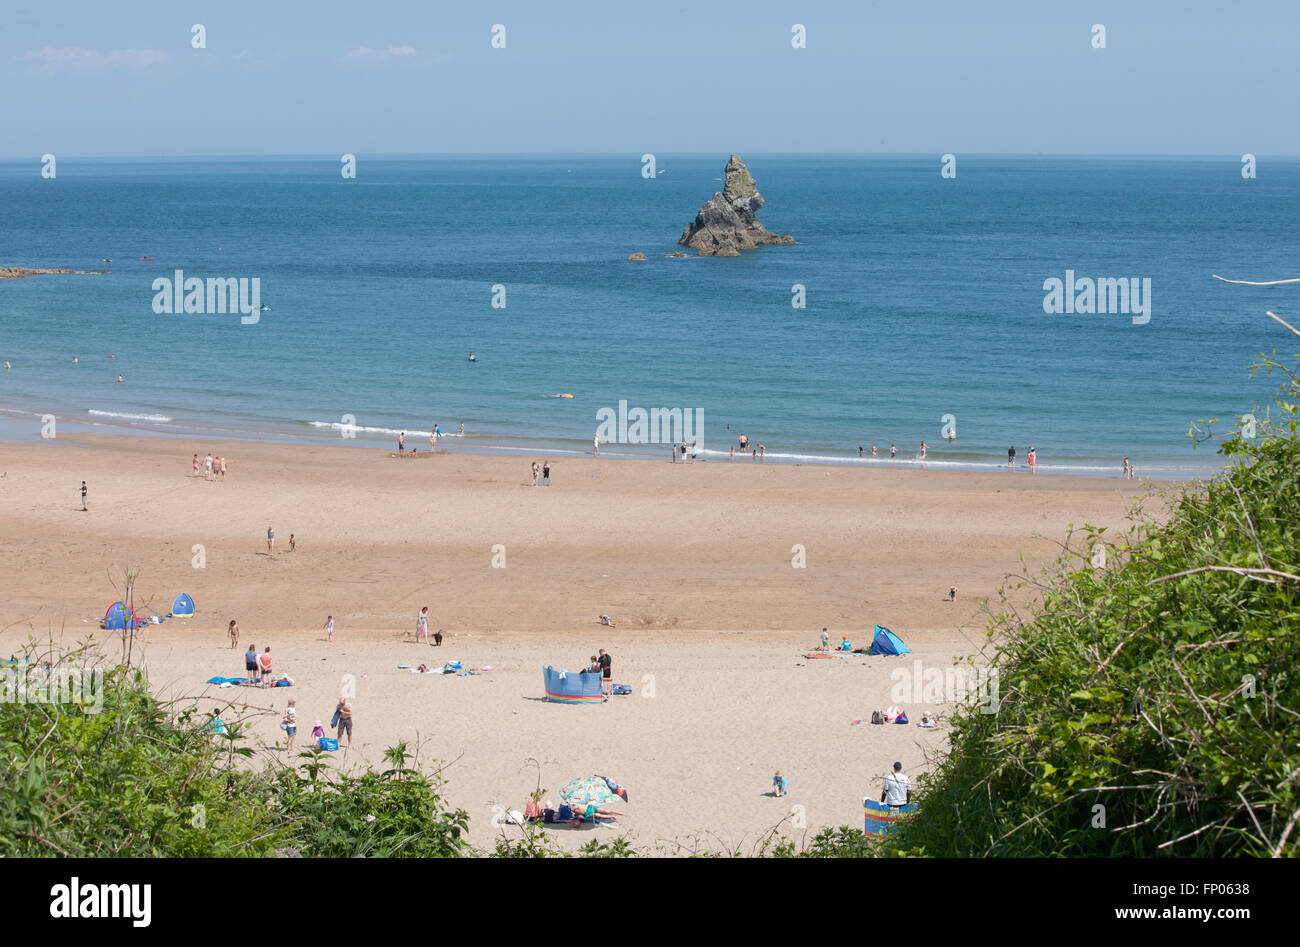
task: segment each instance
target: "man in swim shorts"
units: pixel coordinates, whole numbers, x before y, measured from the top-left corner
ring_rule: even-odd
[[[352,719],[352,706],[345,696],[339,700],[337,708],[339,717],[336,734],[336,738],[341,742],[345,729],[347,734],[349,749],[351,744],[353,724]]]

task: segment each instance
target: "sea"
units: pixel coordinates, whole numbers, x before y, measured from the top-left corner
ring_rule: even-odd
[[[604,423],[601,454],[667,461],[681,412],[700,461],[727,462],[742,433],[766,462],[1002,470],[1014,445],[1020,470],[1032,445],[1039,472],[1117,476],[1127,456],[1141,478],[1178,479],[1212,475],[1223,463],[1211,444],[1194,449],[1188,426],[1213,417],[1224,427],[1270,403],[1280,380],[1248,373],[1260,352],[1294,350],[1293,338],[1264,313],[1296,317],[1300,286],[1234,286],[1212,277],[1262,281],[1300,276],[1300,159],[1258,157],[1255,178],[1243,176],[1242,157],[1140,157],[851,155],[742,154],[766,201],[758,219],[797,244],[759,248],[734,258],[672,257],[684,227],[721,185],[727,154],[594,155],[357,156],[352,179],[339,156],[58,160],[54,178],[34,159],[0,162],[0,265],[109,271],[0,281],[0,438],[39,438],[53,415],[56,430],[172,436],[185,456],[237,439],[395,449],[398,434],[423,451],[436,425],[441,449],[553,459],[586,453]],[[158,311],[158,280],[171,280],[257,279],[257,314]],[[1084,280],[1122,280],[1139,292],[1144,312],[1050,311],[1051,279],[1079,288]],[[636,427],[638,408],[661,423]]]

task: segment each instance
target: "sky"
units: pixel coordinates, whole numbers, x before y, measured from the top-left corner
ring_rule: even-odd
[[[0,158],[127,156],[509,153],[759,153],[763,152],[1256,155],[1300,155],[1300,3],[1295,0],[1026,0],[749,0],[551,0],[547,2],[276,0],[114,0],[9,0],[0,28]],[[194,24],[204,26],[206,48],[193,47]],[[505,48],[492,47],[495,25],[504,26]],[[793,46],[795,24],[804,26],[806,46]],[[1094,47],[1097,24],[1105,27],[1105,48]]]

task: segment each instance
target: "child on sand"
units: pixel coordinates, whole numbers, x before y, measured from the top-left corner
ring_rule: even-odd
[[[599,617],[601,624],[611,627],[615,627],[615,622],[610,616],[602,614]]]
[[[239,631],[237,621],[233,619],[229,621],[228,629],[228,633],[231,643],[231,648],[233,649],[237,647],[239,636]]]
[[[781,771],[777,770],[773,778],[773,795],[777,797],[785,796],[787,793],[787,785],[786,780]]]
[[[820,638],[821,643],[819,648],[822,650],[829,650],[829,637],[828,628],[824,627],[822,630]]]
[[[286,753],[292,753],[296,735],[296,701],[291,699],[288,703],[283,719],[282,724],[287,736]]]
[[[274,527],[268,526],[267,537],[268,555],[273,556],[274,549],[275,535],[273,528]]]
[[[319,740],[325,737],[325,733],[321,720],[316,720],[311,735],[314,743],[319,749]]]
[[[428,626],[428,606],[423,606],[417,620],[417,643],[423,640],[427,640]]]
[[[332,641],[332,636],[334,629],[334,622],[331,615],[327,616],[327,620],[323,627],[327,634],[327,641]]]
[[[296,551],[296,545],[295,536],[292,532],[289,538],[289,547],[291,552]]]
[[[192,474],[197,477],[200,465],[197,453],[193,454],[192,469]]]

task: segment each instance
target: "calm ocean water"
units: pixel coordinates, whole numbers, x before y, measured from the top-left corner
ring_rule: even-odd
[[[704,457],[721,458],[741,431],[772,460],[857,463],[857,445],[899,446],[899,463],[913,463],[924,438],[931,466],[1002,466],[1008,445],[1037,447],[1040,470],[1115,474],[1127,454],[1143,476],[1174,477],[1213,470],[1219,459],[1184,437],[1191,420],[1244,413],[1270,399],[1274,381],[1246,377],[1255,355],[1289,343],[1263,311],[1294,312],[1299,287],[1228,287],[1210,274],[1258,280],[1297,276],[1300,160],[1261,159],[1257,180],[1243,180],[1238,158],[1133,159],[958,156],[957,178],[941,179],[938,156],[856,157],[743,154],[768,204],[759,219],[800,242],[727,259],[668,258],[683,227],[720,185],[726,155],[658,156],[658,178],[642,178],[640,156],[360,158],[356,180],[343,180],[337,157],[233,160],[59,160],[57,179],[43,180],[36,161],[0,163],[0,264],[112,270],[104,276],[49,276],[0,282],[0,356],[14,366],[0,375],[5,437],[33,437],[45,412],[62,424],[187,435],[186,453],[227,437],[342,440],[331,425],[355,418],[358,445],[392,444],[399,429],[423,449],[432,425],[467,435],[447,442],[455,450],[565,453],[589,449],[600,408],[665,407],[702,411]],[[265,311],[253,326],[230,314],[154,314],[152,282],[179,269],[188,277],[258,277]],[[1150,323],[1122,314],[1046,314],[1043,281],[1079,276],[1151,279]],[[601,453],[665,456],[668,448],[607,445]],[[806,309],[791,307],[793,285],[806,287]],[[940,436],[946,414],[955,416],[956,442]],[[506,308],[491,307],[496,284],[505,286]]]

